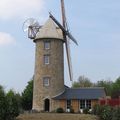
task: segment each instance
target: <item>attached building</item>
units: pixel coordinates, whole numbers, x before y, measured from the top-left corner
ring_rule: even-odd
[[[62,95],[57,96],[54,98],[53,99],[57,101],[58,101],[59,105],[59,107],[63,108],[66,112],[70,112],[69,111],[71,107],[73,108],[75,112],[83,111],[83,109],[88,108],[88,109],[92,109],[94,105],[98,103],[100,98],[105,98],[106,96],[106,94],[104,88],[77,88],[79,89],[66,88],[64,93],[60,94]]]

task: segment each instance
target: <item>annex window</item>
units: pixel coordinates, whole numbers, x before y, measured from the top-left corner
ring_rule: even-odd
[[[85,100],[80,100],[80,109],[85,109]]]
[[[44,49],[46,50],[50,49],[50,41],[44,41]]]
[[[50,55],[44,55],[44,64],[46,65],[50,63]]]
[[[86,108],[91,109],[91,100],[80,100],[80,109],[85,109]]]
[[[91,100],[86,100],[86,108],[91,109]]]
[[[50,84],[50,77],[44,77],[43,80],[43,86],[48,87]]]
[[[71,108],[71,100],[67,100],[67,110]]]

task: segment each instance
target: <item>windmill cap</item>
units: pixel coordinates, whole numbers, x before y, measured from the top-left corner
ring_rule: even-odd
[[[52,19],[50,17],[42,27],[41,27],[36,35],[36,36],[35,40],[45,38],[52,38],[59,39],[63,40],[63,34],[61,29],[57,26],[56,25]]]

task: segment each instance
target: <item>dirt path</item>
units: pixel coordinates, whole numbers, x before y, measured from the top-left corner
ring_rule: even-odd
[[[49,113],[39,113],[35,114],[29,114],[21,115],[16,119],[19,120],[97,120],[99,119],[95,116],[90,115],[78,114],[63,114]]]

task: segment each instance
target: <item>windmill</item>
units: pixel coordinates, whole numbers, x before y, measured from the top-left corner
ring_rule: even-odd
[[[61,4],[62,18],[62,26],[61,24],[50,12],[49,14],[51,19],[59,26],[63,33],[63,37],[65,42],[66,52],[68,65],[70,80],[73,81],[73,77],[72,66],[70,52],[70,46],[69,44],[71,39],[77,46],[78,44],[76,40],[69,31],[66,18],[65,9],[64,0],[61,0]],[[37,32],[41,29],[42,25],[41,27],[38,22],[34,19],[32,18],[30,18],[26,20],[23,25],[23,31],[26,32],[27,30],[28,34],[28,38],[33,39],[35,39]]]
[[[28,32],[28,38],[33,39],[35,38],[37,33],[39,30],[41,26],[39,25],[38,21],[33,18],[28,18],[23,24],[23,30],[24,32]]]
[[[52,19],[61,29],[63,33],[63,37],[65,42],[66,49],[67,59],[69,72],[70,80],[73,81],[73,77],[72,66],[70,52],[70,45],[69,44],[71,39],[76,45],[78,45],[77,41],[75,39],[69,31],[66,18],[65,9],[64,0],[61,0],[61,4],[62,18],[62,26],[55,17],[50,13],[49,12],[51,19],[52,17]]]
[[[70,55],[70,49],[69,42],[72,40],[75,44],[79,45],[75,39],[69,31],[68,29],[66,17],[65,13],[64,0],[61,0],[62,21],[62,25],[50,12],[49,14],[49,18],[45,23],[44,25],[40,26],[38,22],[34,19],[30,18],[25,21],[23,25],[23,30],[28,32],[28,38],[32,39],[35,44],[36,51],[35,54],[35,63],[34,80],[33,101],[33,105],[32,109],[34,110],[41,111],[51,111],[57,109],[54,107],[58,106],[55,101],[55,97],[60,95],[65,92],[64,77],[64,42],[65,44],[66,52],[68,64],[68,67],[70,79],[72,82],[73,78],[72,67]]]

